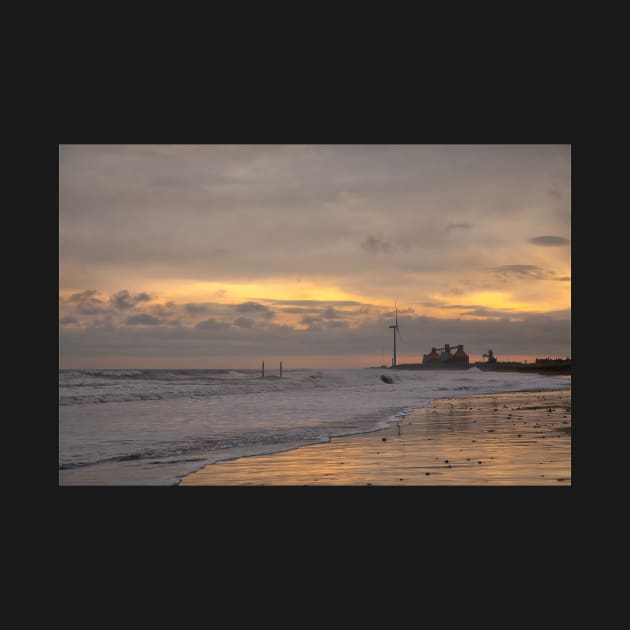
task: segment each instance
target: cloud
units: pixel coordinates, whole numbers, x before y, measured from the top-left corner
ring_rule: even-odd
[[[186,312],[192,315],[205,314],[205,313],[214,312],[213,306],[212,304],[198,303],[187,303],[183,305]]]
[[[447,224],[446,231],[449,232],[457,229],[466,230],[470,230],[473,226],[469,223],[453,223],[448,225]]]
[[[133,308],[140,302],[150,301],[152,297],[144,292],[131,296],[127,290],[122,290],[110,296],[110,302],[117,308],[123,310]]]
[[[60,318],[59,321],[60,325],[65,325],[69,324],[78,323],[78,321],[76,318],[71,316],[67,316],[67,317]]]
[[[332,307],[328,307],[320,316],[326,319],[333,319],[339,317],[339,315],[337,311]]]
[[[275,313],[267,306],[253,301],[249,301],[244,303],[239,304],[234,307],[237,312],[242,313],[259,315],[266,319],[270,319],[274,317]]]
[[[172,301],[164,305],[156,304],[149,307],[150,312],[155,316],[163,318],[169,317],[173,316],[176,312],[176,306]]]
[[[304,316],[300,321],[301,324],[309,326],[318,325],[323,323],[321,319],[318,317],[308,316]]]
[[[99,293],[95,290],[86,290],[82,292],[73,294],[66,300],[61,299],[60,302],[72,303],[77,305],[76,308],[79,313],[85,315],[105,314],[107,311],[103,306],[103,301],[95,296]]]
[[[373,274],[375,283],[384,281],[406,265],[444,272],[476,259],[477,249],[503,242],[508,246],[519,241],[528,225],[536,225],[541,234],[560,234],[570,220],[570,208],[546,194],[552,184],[564,191],[570,184],[570,147],[505,145],[393,146],[176,146],[65,146],[59,149],[59,228],[60,280],[64,287],[91,286],[96,273],[110,273],[109,277],[158,278],[175,277],[207,282],[209,269],[218,282],[229,284],[292,274],[305,280],[330,274],[342,280],[355,274]],[[467,230],[457,255],[442,250],[450,230],[453,237]]]
[[[550,278],[552,274],[538,266],[534,265],[514,264],[516,265],[503,265],[490,268],[489,270],[494,272],[501,277],[517,276],[521,278],[542,279],[546,279]]]
[[[160,324],[160,320],[148,314],[144,313],[129,317],[126,321],[126,324],[131,325],[149,325],[154,326]]]
[[[99,305],[101,304],[100,300],[92,300],[84,302],[80,302],[77,307],[78,312],[82,314],[87,315],[104,314],[108,310]]]
[[[354,357],[357,367],[370,365],[364,356],[380,354],[381,346],[391,348],[391,331],[381,319],[367,319],[355,327],[338,326],[340,320],[330,320],[325,326],[315,318],[307,330],[298,330],[286,325],[270,325],[265,331],[248,336],[244,343],[244,329],[215,321],[207,327],[169,327],[165,325],[131,328],[116,328],[103,323],[99,329],[74,326],[61,327],[59,332],[64,361],[83,356],[113,357],[111,365],[127,356],[136,357],[139,366],[144,358],[162,355],[165,364],[169,363],[169,357],[204,357],[222,356],[238,360],[240,365],[255,365],[261,356],[302,357],[302,366],[312,358],[336,355],[344,362]],[[499,358],[512,354],[563,355],[571,354],[571,332],[570,311],[554,313],[531,313],[518,322],[507,319],[440,319],[432,317],[405,317],[402,341],[398,343],[399,362],[416,362],[433,346],[462,343],[469,354],[478,356],[492,347]],[[221,332],[214,336],[207,334],[213,330]]]
[[[240,317],[235,320],[234,321],[234,325],[235,325],[241,328],[251,328],[253,327],[255,322],[252,319],[244,317]]]
[[[88,301],[93,302],[101,303],[103,300],[93,297],[99,293],[95,290],[85,290],[84,292],[72,294],[69,299],[70,302],[79,302],[79,303]]]
[[[318,311],[318,309],[299,307],[285,307],[278,309],[282,312],[292,314],[302,314],[316,312]]]
[[[534,245],[543,246],[550,246],[554,247],[567,245],[570,243],[569,239],[558,236],[547,235],[543,236],[533,237],[527,240]]]
[[[196,324],[195,328],[199,329],[210,330],[224,330],[230,328],[230,324],[225,322],[220,322],[213,318],[211,318],[200,322]]]
[[[570,281],[571,281],[571,276],[560,276],[562,277],[557,277],[553,280],[565,282]]]
[[[268,301],[276,306],[281,304],[300,307],[301,306],[323,307],[330,306],[359,306],[363,304],[357,301],[337,300],[313,300],[309,299],[295,300],[282,300],[274,299]]]
[[[381,253],[387,253],[391,251],[392,246],[390,242],[384,239],[379,238],[374,236],[370,236],[361,243],[361,247],[366,251],[370,253],[376,254]]]
[[[61,327],[60,357],[76,348],[75,342],[112,354],[119,346],[125,319],[134,314],[147,313],[163,323],[156,325],[128,327],[129,348],[148,347],[155,357],[159,338],[164,340],[164,353],[170,356],[205,356],[231,341],[240,348],[253,344],[253,353],[275,352],[276,335],[283,336],[280,348],[299,349],[307,336],[304,353],[373,352],[374,344],[364,327],[394,305],[417,305],[420,300],[495,303],[474,296],[509,289],[510,299],[526,308],[543,303],[559,309],[570,304],[570,243],[535,242],[543,235],[571,236],[571,148],[565,145],[189,145],[64,145],[59,148],[59,287],[59,318],[75,317],[81,325]],[[232,325],[215,335],[194,325],[209,318]],[[323,331],[305,334],[302,316],[318,317]],[[99,343],[108,325],[112,329],[110,349]],[[280,333],[270,323],[279,321],[298,327]],[[235,323],[240,317],[256,322],[253,331]],[[347,321],[349,329],[327,327],[326,322]],[[180,304],[155,308],[177,294]],[[539,279],[557,280],[550,289]],[[338,300],[306,299],[336,295]],[[465,292],[459,298],[448,294],[456,290]],[[103,323],[94,332],[95,318]],[[461,310],[475,311],[474,303]]]

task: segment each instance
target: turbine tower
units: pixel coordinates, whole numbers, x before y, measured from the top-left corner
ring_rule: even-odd
[[[396,334],[401,338],[398,325],[397,312],[397,306],[395,301],[395,325],[390,325],[389,328],[393,329],[394,342],[393,346],[393,350],[392,367],[396,367]]]

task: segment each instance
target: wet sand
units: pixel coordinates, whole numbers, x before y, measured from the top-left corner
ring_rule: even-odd
[[[437,400],[428,407],[415,411],[385,430],[335,438],[326,443],[313,445],[271,455],[248,457],[212,464],[183,478],[180,485],[426,485],[571,485],[571,391],[523,392]]]

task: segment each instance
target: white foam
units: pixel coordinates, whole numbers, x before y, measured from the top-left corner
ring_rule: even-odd
[[[211,462],[235,457],[276,451],[325,440],[335,436],[384,428],[434,399],[498,392],[571,388],[571,378],[533,374],[484,372],[474,368],[466,371],[444,372],[369,370],[286,370],[282,378],[261,378],[257,372],[217,371],[132,371],[128,375],[114,371],[62,374],[60,379],[59,440],[59,462],[65,466],[82,465],[71,470],[60,470],[60,483],[80,483],[82,477],[96,478],[99,469],[106,484],[135,477],[143,480],[168,479],[174,484],[180,475]],[[394,383],[382,382],[381,374],[392,375]]]

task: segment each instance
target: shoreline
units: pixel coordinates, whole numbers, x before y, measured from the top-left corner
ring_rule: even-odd
[[[571,388],[554,390],[535,390],[435,399],[427,406],[418,408],[382,429],[330,438],[328,442],[321,442],[271,454],[247,456],[209,464],[181,478],[177,486],[202,485],[571,485]]]

